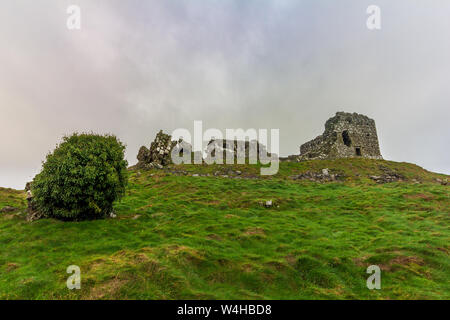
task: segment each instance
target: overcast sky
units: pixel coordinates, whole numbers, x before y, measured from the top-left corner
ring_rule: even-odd
[[[38,172],[46,154],[54,148],[64,134],[81,131],[116,134],[127,146],[127,158],[130,164],[136,163],[136,154],[141,145],[149,145],[160,128],[170,133],[177,128],[193,129],[193,120],[202,120],[205,128],[279,128],[281,155],[299,154],[299,145],[323,133],[325,121],[339,111],[363,113],[376,120],[382,155],[388,160],[412,162],[432,171],[450,174],[450,1],[312,0],[187,0],[127,1],[115,0],[2,0],[0,7],[0,186],[21,188]],[[381,7],[381,30],[371,31],[366,27],[366,9],[372,3]],[[67,30],[67,6],[76,3],[81,9],[81,30]]]

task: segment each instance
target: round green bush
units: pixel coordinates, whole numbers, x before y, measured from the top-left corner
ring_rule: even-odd
[[[76,134],[64,137],[62,143],[56,147],[53,153],[48,154],[44,163],[42,170],[34,179],[31,186],[33,195],[33,200],[38,208],[45,216],[66,220],[79,220],[100,218],[112,212],[114,202],[124,195],[127,182],[127,162],[124,158],[125,147],[114,135]]]

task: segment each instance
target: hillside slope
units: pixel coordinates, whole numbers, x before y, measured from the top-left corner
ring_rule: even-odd
[[[385,161],[355,159],[330,161],[311,161],[299,163],[282,163],[277,176],[261,178],[257,166],[181,166],[145,172],[130,171],[130,181],[126,197],[116,205],[117,218],[82,222],[64,222],[48,219],[31,222],[25,220],[25,194],[21,191],[0,188],[0,207],[15,206],[19,211],[0,213],[0,299],[263,299],[450,299],[450,228],[450,187],[437,182],[449,177],[428,172],[415,165]],[[366,285],[366,267],[375,264],[382,268],[381,290],[367,290]],[[70,291],[66,287],[68,265],[80,265],[82,281],[81,290]],[[325,167],[336,177],[332,180],[321,178],[320,174]],[[373,177],[394,177],[395,182],[386,183]],[[272,206],[265,206],[267,200],[272,200]]]

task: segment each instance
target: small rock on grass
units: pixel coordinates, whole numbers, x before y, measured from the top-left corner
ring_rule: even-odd
[[[269,200],[265,202],[264,206],[267,208],[269,208],[273,206],[273,204],[272,200]]]
[[[5,206],[7,207],[2,207],[4,208],[0,209],[0,213],[5,213],[14,212],[18,210],[17,208],[10,206]]]

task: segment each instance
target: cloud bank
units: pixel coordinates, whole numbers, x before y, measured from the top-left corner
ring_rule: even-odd
[[[417,0],[379,1],[344,0],[340,1],[257,0],[123,1],[116,0],[34,1],[3,1],[0,5],[0,129],[0,186],[20,188],[38,172],[45,155],[55,147],[63,135],[76,131],[90,131],[116,134],[127,146],[127,159],[134,165],[139,147],[150,142],[160,129],[170,132],[181,127],[192,129],[194,120],[202,120],[205,127],[226,128],[279,128],[281,155],[299,154],[298,146],[322,133],[324,122],[337,111],[359,112],[375,119],[384,159],[412,162],[434,171],[450,174],[450,158],[448,121],[450,114],[450,96],[447,88],[450,81],[450,3],[446,0],[429,2]],[[372,32],[366,28],[366,9],[371,3],[381,7],[382,30]],[[67,8],[71,3],[81,7],[82,30],[71,31],[66,28]]]

